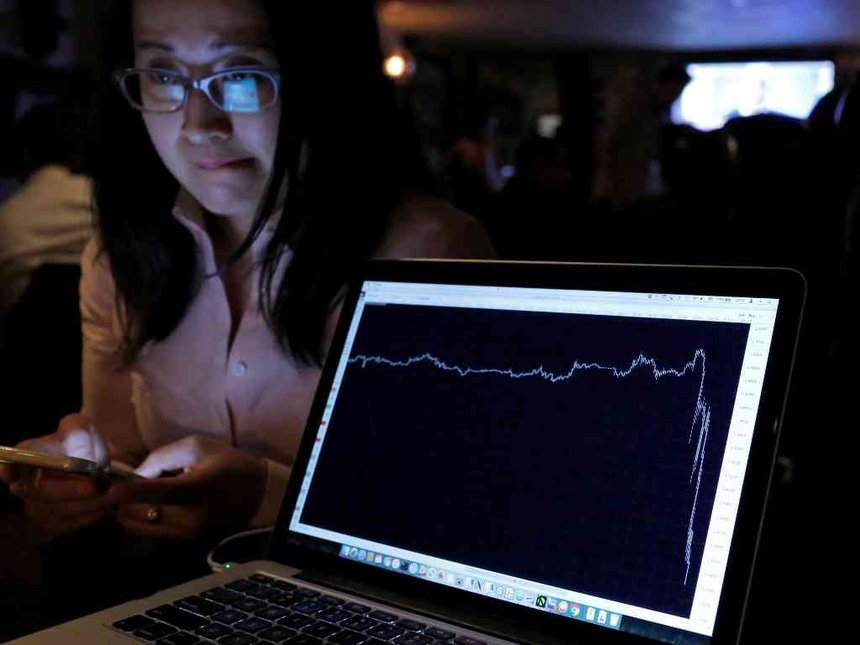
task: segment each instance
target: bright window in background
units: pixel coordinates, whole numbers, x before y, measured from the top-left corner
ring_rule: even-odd
[[[722,127],[728,119],[737,116],[748,116],[765,112],[773,112],[804,119],[808,117],[818,100],[834,87],[835,68],[831,61],[795,61],[791,62],[706,63],[688,65],[687,70],[691,80],[673,107],[673,122],[686,123],[703,130],[712,130]]]

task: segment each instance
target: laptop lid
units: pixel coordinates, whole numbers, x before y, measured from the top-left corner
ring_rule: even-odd
[[[803,276],[791,270],[711,267],[408,261],[371,263],[349,290],[271,545],[272,560],[327,569],[354,580],[386,585],[442,605],[505,615],[511,632],[563,634],[573,640],[612,642],[730,643],[739,637],[791,371],[805,292]]]

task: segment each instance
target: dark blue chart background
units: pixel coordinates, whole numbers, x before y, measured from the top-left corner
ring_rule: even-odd
[[[623,379],[601,370],[579,370],[570,380],[554,383],[535,377],[517,379],[497,374],[459,376],[424,362],[406,367],[351,363],[346,370],[302,517],[305,523],[438,557],[680,616],[690,612],[749,328],[743,324],[392,305],[367,306],[350,356],[373,355],[399,362],[429,352],[450,366],[530,370],[538,366],[558,374],[568,372],[575,360],[627,369],[641,352],[662,367],[681,370],[699,348],[706,350],[705,400],[711,407],[711,423],[695,520],[692,565],[685,585],[685,547],[695,492],[695,476],[690,483],[699,426],[688,443],[701,377],[701,363],[684,377],[654,378],[651,368],[643,365]]]

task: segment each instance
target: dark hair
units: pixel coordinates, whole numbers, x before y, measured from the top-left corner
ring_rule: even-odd
[[[332,7],[313,7],[314,3],[259,0],[265,8],[282,75],[281,123],[271,177],[250,234],[233,258],[246,252],[277,206],[284,177],[288,181],[284,212],[264,253],[259,290],[263,312],[284,352],[308,363],[322,364],[324,324],[343,285],[381,242],[394,206],[405,191],[426,189],[431,184],[417,142],[397,108],[393,87],[384,76],[376,17],[371,0],[355,0]],[[179,186],[158,157],[139,116],[125,102],[115,87],[105,87],[102,94],[101,129],[95,165],[97,224],[117,288],[119,310],[124,328],[124,357],[131,362],[148,341],[165,339],[181,321],[203,278],[192,236],[171,214]],[[114,69],[132,65],[130,0],[117,0],[110,11],[104,85]],[[288,246],[294,253],[280,283],[276,285],[278,261]]]

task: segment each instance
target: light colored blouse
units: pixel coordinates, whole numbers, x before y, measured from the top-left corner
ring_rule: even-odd
[[[268,460],[267,489],[251,524],[255,526],[274,524],[321,372],[317,367],[302,365],[283,353],[260,312],[256,288],[250,290],[250,298],[231,343],[231,313],[223,281],[218,277],[207,277],[179,325],[166,340],[147,343],[132,367],[122,368],[118,354],[122,333],[116,305],[115,287],[106,254],[98,254],[98,242],[93,238],[83,252],[80,294],[83,336],[83,413],[91,417],[108,444],[111,457],[136,464],[154,449],[193,434],[208,435],[222,439]],[[432,199],[414,199],[398,210],[376,257],[389,258],[492,258],[493,250],[481,226],[474,219]],[[194,199],[181,192],[173,214],[195,237],[206,276],[217,272],[213,247],[205,228],[202,210]],[[270,223],[251,247],[255,260],[261,257],[275,225]],[[331,314],[325,336],[330,340],[339,310]],[[257,261],[252,276],[256,285],[261,277]],[[290,260],[289,252],[282,260],[284,267]]]

